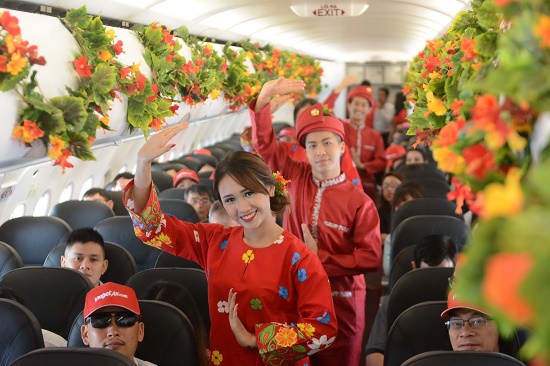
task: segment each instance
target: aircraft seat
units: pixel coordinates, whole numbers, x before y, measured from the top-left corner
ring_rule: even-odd
[[[196,223],[200,221],[198,214],[192,206],[186,202],[179,199],[159,198],[160,207],[162,211],[168,214],[172,215],[176,217],[180,220],[192,223]]]
[[[433,351],[429,352],[425,352],[415,356],[405,361],[401,366],[439,366],[443,365],[448,366],[460,366],[464,365],[473,366],[485,366],[489,365],[494,366],[525,366],[522,362],[506,354],[498,352],[482,352],[466,351],[462,352],[448,351]]]
[[[152,170],[151,173],[153,183],[159,191],[162,191],[166,189],[173,188],[173,179],[171,175],[163,171],[158,171]]]
[[[18,252],[13,248],[9,245],[3,242],[0,242],[0,278],[6,273],[17,268],[23,267],[23,262]]]
[[[182,257],[175,256],[167,252],[162,251],[158,257],[155,264],[155,268],[194,268],[202,270],[204,269],[197,263]]]
[[[444,198],[427,198],[415,199],[404,202],[392,215],[391,224],[391,232],[393,233],[399,224],[408,218],[420,215],[445,215],[455,217],[464,221],[462,214],[456,214],[456,204]]]
[[[123,192],[121,191],[113,191],[107,190],[108,193],[112,200],[114,204],[113,210],[115,214],[115,216],[129,216],[129,214],[122,201],[122,196]]]
[[[84,366],[94,366],[98,365],[107,366],[135,366],[135,363],[127,357],[115,351],[101,348],[54,348],[45,348],[36,350],[19,357],[11,366],[71,366],[75,365]]]
[[[102,202],[94,201],[71,200],[59,203],[53,206],[48,215],[49,216],[57,217],[63,220],[74,230],[87,227],[93,227],[103,220],[115,216],[114,211]]]

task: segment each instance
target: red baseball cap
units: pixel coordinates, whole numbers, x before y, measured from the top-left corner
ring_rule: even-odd
[[[201,183],[196,172],[190,169],[184,169],[186,168],[182,169],[175,175],[173,179],[173,184],[175,188],[183,179],[191,179],[197,183]]]
[[[372,87],[368,86],[358,86],[349,91],[347,98],[348,103],[349,103],[356,97],[361,97],[366,99],[370,102],[371,106],[371,107],[375,107],[376,103],[372,95]]]
[[[138,315],[141,315],[139,305],[135,291],[130,287],[111,282],[108,282],[89,291],[86,296],[84,308],[84,319],[88,318],[94,312],[102,308],[110,306],[117,306],[128,310]]]
[[[451,290],[448,295],[448,301],[447,299],[448,307],[446,310],[441,313],[441,317],[444,318],[448,317],[451,311],[457,309],[467,309],[471,310],[488,315],[490,314],[479,307],[472,306],[472,305],[467,303],[460,299],[458,295]]]
[[[212,155],[211,151],[208,150],[204,148],[197,148],[193,153],[193,154],[198,155]]]
[[[397,159],[405,155],[406,154],[406,150],[405,149],[402,145],[394,144],[388,147],[385,152],[385,156],[387,161],[387,167],[388,167],[392,166],[393,162]]]
[[[344,127],[342,122],[336,118],[323,115],[323,105],[319,103],[309,107],[301,113],[296,124],[297,138],[300,145],[305,146],[305,138],[308,133],[319,131],[330,131],[340,136],[344,140]]]
[[[296,138],[296,134],[295,130],[291,127],[283,127],[279,132],[277,138],[279,138],[285,136],[294,139]]]

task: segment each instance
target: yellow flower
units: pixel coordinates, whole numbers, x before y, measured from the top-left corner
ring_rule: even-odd
[[[7,71],[11,73],[9,74],[15,75],[19,74],[24,68],[27,64],[27,60],[24,58],[22,58],[20,52],[13,53],[10,61],[7,65]]]
[[[223,356],[218,350],[214,350],[213,352],[212,350],[211,360],[214,365],[220,365],[223,360]]]
[[[277,343],[279,347],[287,347],[291,346],[295,344],[297,340],[297,333],[292,328],[288,328],[280,327],[276,335],[275,336],[276,343]]]
[[[218,89],[214,89],[216,90],[211,91],[209,95],[211,99],[216,100],[220,94],[219,90]]]
[[[99,121],[106,125],[108,125],[110,120],[108,116],[103,116],[105,117],[98,118]],[[98,124],[97,129],[103,128],[99,125]]]
[[[519,213],[522,208],[524,195],[520,184],[521,174],[519,168],[514,167],[509,170],[504,184],[498,183],[492,183],[487,186],[481,194],[481,205],[480,216],[487,219],[500,216],[511,216]]]
[[[513,151],[518,152],[524,150],[527,144],[527,140],[521,136],[515,131],[513,131],[508,134],[507,139],[508,144]]]
[[[436,115],[441,116],[445,115],[447,111],[447,109],[442,101],[434,96],[433,92],[429,91],[426,93],[426,97],[428,102],[428,110],[435,113]]]
[[[243,254],[242,258],[245,263],[247,264],[254,260],[254,254],[252,250],[248,250],[247,252]]]
[[[541,37],[540,43],[541,47],[550,47],[550,17],[546,15],[541,15],[539,20],[535,28],[535,34]]]
[[[61,156],[62,151],[66,146],[66,142],[57,136],[54,136],[50,135],[49,138],[50,143],[51,147],[48,151],[48,155],[51,159],[55,160],[60,156]]]
[[[460,174],[463,172],[466,166],[465,159],[461,156],[456,154],[449,149],[445,147],[439,147],[433,146],[433,156],[438,165],[443,171],[455,174],[455,175]]]
[[[253,59],[254,57],[254,53],[253,53],[249,51],[249,52],[246,53],[246,54],[249,59]]]
[[[10,34],[9,34],[4,37],[4,41],[7,48],[8,53],[11,54],[15,51],[14,36],[13,36]]]
[[[305,334],[309,337],[312,337],[315,331],[315,327],[308,323],[298,323],[298,328]]]
[[[115,35],[115,33],[114,29],[110,29],[106,31],[106,33],[107,37],[111,39],[111,40],[114,39]]]
[[[101,52],[99,56],[104,61],[110,61],[108,60],[112,59],[112,55],[108,50]]]

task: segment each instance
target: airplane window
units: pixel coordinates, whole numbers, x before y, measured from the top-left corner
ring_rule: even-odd
[[[89,189],[93,187],[93,178],[91,177],[89,177],[84,183],[82,187],[82,189],[80,193],[79,198],[83,196],[85,192],[89,190]]]
[[[71,200],[74,188],[74,185],[71,181],[62,192],[60,196],[59,202],[64,202],[70,200]]]
[[[46,216],[48,212],[49,203],[50,203],[51,194],[49,190],[48,190],[41,196],[36,205],[34,211],[33,216]]]
[[[16,218],[24,216],[25,212],[25,204],[20,204],[14,209],[10,217],[10,219]]]

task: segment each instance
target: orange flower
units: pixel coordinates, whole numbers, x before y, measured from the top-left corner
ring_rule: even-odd
[[[492,95],[481,95],[476,98],[476,105],[471,108],[471,120],[474,127],[487,133],[486,140],[489,146],[494,149],[502,147],[510,130],[505,121],[501,117],[501,108],[499,107],[497,98]]]
[[[59,158],[62,154],[62,150],[66,147],[66,143],[62,139],[57,136],[50,135],[49,138],[50,143],[51,147],[48,151],[48,155],[51,159],[55,160]]]
[[[495,5],[500,6],[505,6],[510,3],[515,2],[519,2],[519,0],[495,0]]]
[[[7,65],[7,70],[10,74],[15,75],[19,74],[25,67],[27,64],[27,60],[24,58],[22,58],[20,53],[18,52],[17,52],[13,54],[10,61]]]
[[[152,86],[153,95],[147,98],[146,97],[146,102],[149,103],[157,99],[158,89],[158,85],[156,84],[152,84],[151,88]]]
[[[293,328],[288,328],[280,327],[275,337],[276,342],[279,347],[289,347],[297,343],[297,334]]]
[[[7,68],[8,58],[4,56],[0,55],[0,72],[6,73],[7,72]]]
[[[104,61],[110,61],[108,60],[112,59],[112,54],[108,51],[107,50],[100,53],[99,54],[100,59],[102,59]]]
[[[63,149],[60,156],[55,161],[53,164],[55,166],[59,165],[62,169],[62,174],[64,174],[66,168],[70,168],[74,167],[74,165],[68,162],[68,158],[73,155],[72,154],[68,149]]]
[[[88,60],[86,57],[82,56],[77,59],[75,59],[73,63],[76,70],[79,76],[86,78],[91,78],[91,73],[92,67],[93,66],[88,64]]]
[[[22,143],[30,143],[37,139],[38,139],[44,136],[45,132],[38,127],[36,123],[28,120],[24,120],[23,126],[18,126],[14,128],[13,132],[13,139],[18,139]]]
[[[116,55],[119,55],[124,52],[123,49],[123,42],[120,40],[119,40],[113,45],[114,49]]]
[[[131,71],[130,67],[122,67],[120,71],[120,78],[121,80],[125,79],[130,75]]]
[[[467,147],[463,150],[462,155],[464,158],[466,165],[465,173],[472,175],[477,179],[484,179],[488,172],[496,168],[494,157],[494,153],[483,145],[478,143]]]
[[[433,156],[438,165],[443,171],[455,174],[461,174],[464,170],[465,166],[465,162],[463,157],[452,152],[449,148],[445,147],[441,147],[433,146]]]
[[[149,125],[149,127],[153,128],[156,131],[158,131],[162,129],[163,127],[163,122],[157,118],[154,118]]]
[[[465,101],[461,100],[460,102],[459,100],[455,98],[452,103],[450,107],[450,108],[452,111],[453,116],[457,117],[460,116],[460,110],[463,105],[464,105]]]
[[[462,214],[463,212],[462,208],[465,202],[471,205],[475,198],[473,194],[469,185],[462,185],[462,182],[456,177],[452,177],[452,183],[455,188],[452,192],[447,193],[446,198],[451,201],[456,200],[456,208],[455,212],[458,214]]]
[[[487,261],[485,269],[485,276],[482,286],[485,297],[490,304],[504,312],[507,316],[518,324],[527,325],[533,320],[533,310],[530,304],[525,301],[519,292],[521,284],[529,273],[533,265],[533,258],[529,255],[525,253],[499,253],[494,255]]]
[[[463,119],[458,119],[458,120],[450,122],[442,128],[440,130],[439,134],[434,143],[438,146],[446,147],[456,144],[459,134],[463,128],[466,124],[466,121]]]
[[[10,15],[9,11],[4,11],[6,12],[3,12],[0,18],[0,26],[5,29],[8,33],[14,36],[16,36],[20,34],[20,29],[18,25],[18,18]]]
[[[460,49],[464,52],[464,56],[461,59],[461,61],[472,61],[478,56],[474,51],[475,44],[475,40],[474,39],[470,39],[463,37],[461,40],[461,44]]]
[[[550,17],[546,15],[541,15],[537,24],[535,27],[535,33],[536,35],[541,37],[540,46],[543,47],[550,47]]]

